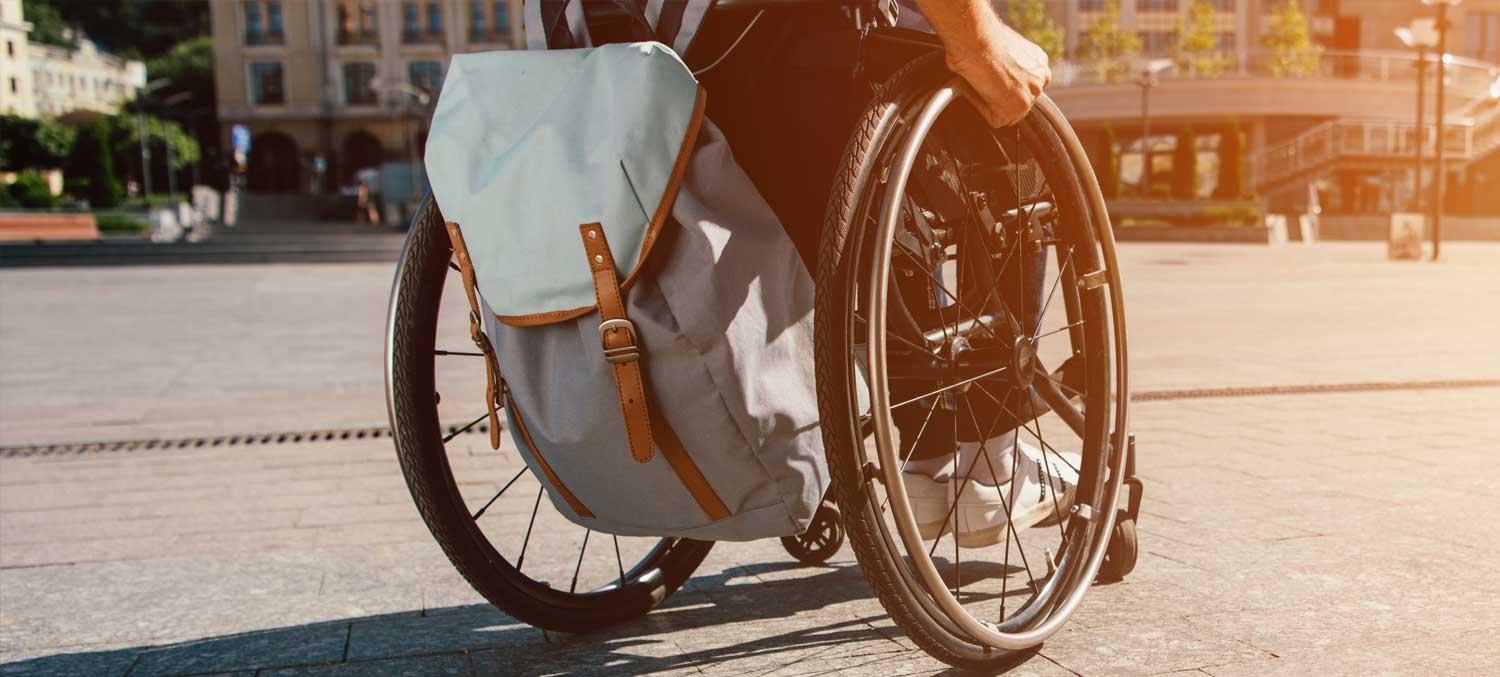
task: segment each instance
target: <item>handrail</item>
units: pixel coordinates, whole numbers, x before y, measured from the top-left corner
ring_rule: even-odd
[[[1318,125],[1279,145],[1250,155],[1252,183],[1262,185],[1315,168],[1341,157],[1414,158],[1419,135],[1425,156],[1434,158],[1437,139],[1436,124],[1424,124],[1420,134],[1413,122],[1385,120],[1335,120]],[[1500,104],[1491,100],[1488,109],[1472,117],[1444,124],[1444,152],[1451,161],[1466,162],[1477,159],[1500,146]]]

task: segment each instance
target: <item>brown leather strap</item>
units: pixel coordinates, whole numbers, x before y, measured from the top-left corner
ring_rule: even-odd
[[[599,328],[604,355],[612,364],[631,454],[637,462],[648,463],[654,455],[649,408],[640,363],[640,347],[634,326],[627,317],[616,268],[602,228],[599,223],[581,224],[580,231],[593,281],[601,323]]]
[[[668,422],[653,408],[650,413],[652,425],[657,442],[663,455],[679,479],[701,509],[710,520],[716,521],[729,517],[731,513],[700,471]]]
[[[503,393],[504,387],[497,358],[488,337],[484,332],[480,319],[482,317],[471,259],[458,224],[448,221],[445,226],[456,257],[467,298],[471,308],[470,319],[471,338],[483,355],[486,363],[486,403],[489,425],[489,436],[492,449],[498,449],[500,444],[500,427],[498,421],[498,410],[503,407]]]

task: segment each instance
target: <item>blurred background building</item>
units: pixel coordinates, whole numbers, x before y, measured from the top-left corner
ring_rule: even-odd
[[[1121,219],[1180,221],[1183,214],[1235,216],[1264,210],[1376,216],[1415,208],[1415,145],[1425,143],[1429,186],[1437,140],[1432,99],[1435,67],[1426,69],[1427,107],[1423,129],[1415,128],[1418,55],[1397,39],[1395,30],[1436,11],[1418,0],[1001,0],[996,4],[1009,23],[1051,51],[1056,72],[1050,93],[1079,129]],[[358,170],[386,162],[419,162],[428,118],[451,53],[522,47],[520,0],[211,0],[218,112],[224,140],[236,124],[251,130],[254,141],[247,165],[248,188],[257,191],[309,192],[347,185]],[[1500,0],[1466,0],[1449,11],[1445,148],[1446,212],[1500,217],[1500,70]]]
[[[23,19],[22,0],[0,0],[0,37],[4,51],[0,56],[0,112],[29,117],[62,118],[72,115],[110,114],[116,111],[122,103],[131,99],[146,83],[146,65],[141,61],[122,58],[103,51],[93,42],[72,30],[66,35],[71,44],[66,46],[33,43],[28,39],[33,25]]]
[[[1416,139],[1424,139],[1430,183],[1436,139],[1433,102],[1436,57],[1428,54],[1425,127],[1416,130],[1417,54],[1397,38],[1396,29],[1437,11],[1415,0],[1129,0],[1062,0],[1047,3],[1047,13],[1065,35],[1065,51],[1050,92],[1086,139],[1097,166],[1121,202],[1151,202],[1156,204],[1125,204],[1116,212],[1162,218],[1183,207],[1162,201],[1250,202],[1262,209],[1295,213],[1318,207],[1326,214],[1380,215],[1413,210]],[[1500,217],[1500,85],[1500,0],[1466,0],[1449,11],[1445,148],[1449,180],[1444,212]],[[1008,10],[1028,2],[1010,0]]]
[[[235,124],[250,130],[252,142],[245,166],[247,188],[259,192],[322,192],[350,184],[358,171],[390,162],[419,164],[428,120],[452,53],[505,49],[522,45],[519,0],[210,0],[219,122],[226,147]]]

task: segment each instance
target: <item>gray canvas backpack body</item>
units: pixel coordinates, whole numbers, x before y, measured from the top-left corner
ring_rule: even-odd
[[[778,219],[737,164],[722,134],[703,114],[705,93],[673,52],[654,42],[576,50],[455,55],[431,126],[426,163],[473,309],[471,332],[486,356],[492,420],[505,408],[516,446],[560,513],[581,525],[612,534],[739,541],[798,533],[807,526],[829,482],[819,427],[812,359],[813,283]]]

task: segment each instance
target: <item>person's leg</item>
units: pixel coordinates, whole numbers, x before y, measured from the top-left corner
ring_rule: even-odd
[[[698,77],[708,92],[708,116],[722,130],[737,160],[777,215],[811,272],[816,270],[816,256],[825,210],[842,150],[850,131],[856,102],[852,73],[857,37],[838,6],[809,5],[804,7],[765,10],[748,33],[743,32],[757,12],[716,12],[706,20],[686,60],[690,67],[699,70],[719,61]]]

